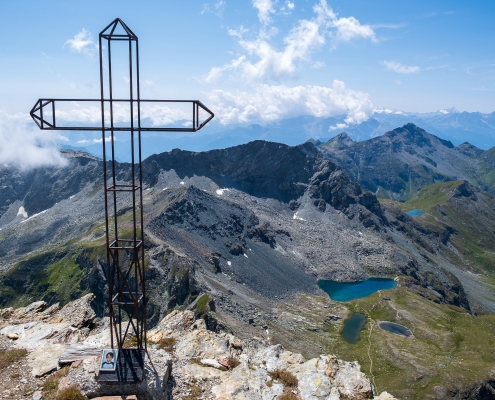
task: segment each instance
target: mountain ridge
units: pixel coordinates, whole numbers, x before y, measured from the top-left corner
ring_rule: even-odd
[[[494,192],[495,174],[495,164],[491,158],[491,151],[484,151],[472,145],[464,143],[456,147],[449,141],[437,137],[411,123],[388,132],[381,136],[361,142],[352,141],[348,135],[343,133],[325,143],[320,144],[319,148],[325,156],[331,159],[347,171],[351,177],[381,197],[387,197],[398,200],[406,200],[414,196],[423,187],[436,182],[462,179],[467,180],[487,191]]]

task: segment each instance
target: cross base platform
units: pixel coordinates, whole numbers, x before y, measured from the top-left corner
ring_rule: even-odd
[[[120,349],[115,371],[100,371],[96,381],[103,383],[122,383],[141,382],[143,379],[144,369],[145,349]]]

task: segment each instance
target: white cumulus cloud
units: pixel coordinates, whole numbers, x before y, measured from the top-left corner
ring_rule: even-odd
[[[254,93],[242,92],[228,92],[220,89],[214,90],[208,94],[212,109],[222,124],[258,122],[266,122],[304,115],[312,115],[318,117],[327,117],[346,114],[346,124],[359,123],[369,118],[373,108],[368,94],[345,88],[344,82],[334,80],[332,87],[312,86],[304,86],[288,87],[283,85],[273,86],[262,84],[254,85]]]
[[[337,123],[336,125],[329,127],[329,131],[339,130],[340,129],[344,129],[348,127],[348,125],[343,123]]]
[[[386,68],[395,72],[403,74],[407,74],[416,73],[420,72],[421,68],[418,66],[407,66],[395,61],[383,61],[382,64],[386,66]]]
[[[339,18],[324,0],[320,0],[313,8],[315,15],[313,19],[301,19],[296,24],[284,37],[282,47],[276,45],[271,38],[278,32],[277,28],[268,26],[271,22],[271,14],[275,13],[274,2],[270,0],[253,0],[253,5],[258,11],[258,18],[263,25],[256,37],[249,39],[244,38],[247,31],[242,27],[237,30],[229,30],[229,34],[236,38],[242,54],[228,63],[220,67],[214,66],[202,81],[209,83],[218,81],[226,71],[239,71],[244,78],[252,81],[259,80],[269,77],[279,79],[295,75],[303,63],[311,63],[311,56],[313,52],[319,49],[326,43],[327,39],[331,39],[334,47],[339,42],[345,42],[361,38],[376,41],[373,29],[368,25],[362,25],[355,17],[345,17]],[[286,10],[294,9],[294,3],[287,1],[284,6]]]
[[[67,163],[66,159],[62,157],[56,147],[55,143],[59,134],[54,131],[41,131],[31,120],[29,116],[21,113],[11,115],[0,110],[0,164],[13,165],[22,169],[27,169],[46,165],[53,166],[61,166]]]
[[[75,52],[80,53],[86,56],[92,57],[96,53],[98,46],[93,40],[91,32],[85,31],[87,30],[83,28],[80,32],[75,35],[73,39],[68,39],[63,45],[68,45],[71,50]]]
[[[142,103],[140,113],[142,119],[150,119],[153,126],[159,126],[172,124],[178,121],[192,120],[192,115],[189,103],[179,103],[175,105],[163,105],[163,103]],[[88,105],[84,103],[72,102],[68,105],[66,103],[65,108],[56,108],[57,121],[59,121],[59,126],[64,126],[61,121],[98,127],[101,126],[101,108],[98,106]],[[130,108],[127,104],[123,104],[116,102],[113,106],[113,119],[114,123],[125,123],[129,124],[131,120],[130,115]],[[106,111],[105,116],[106,125],[110,125],[110,115]],[[137,118],[137,106],[135,106],[133,116]],[[50,117],[51,115],[48,110],[44,115]]]
[[[275,12],[274,6],[272,0],[253,0],[253,5],[258,11],[258,17],[261,23],[265,25],[269,24],[271,21],[270,13],[271,14]]]
[[[360,38],[364,38],[369,39],[374,42],[376,42],[375,34],[372,28],[368,25],[361,25],[357,19],[353,17],[349,17],[347,18],[342,18],[336,19],[332,22],[332,26],[337,27],[337,38],[343,41],[349,41],[353,39]]]

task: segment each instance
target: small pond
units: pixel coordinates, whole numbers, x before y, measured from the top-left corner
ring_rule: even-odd
[[[396,323],[390,322],[381,321],[377,321],[378,327],[383,330],[390,332],[394,334],[406,337],[411,337],[412,333],[409,329],[402,325]]]
[[[344,327],[342,333],[343,338],[350,344],[356,344],[360,337],[360,333],[366,323],[366,316],[360,313],[353,313],[351,317],[344,322]]]
[[[408,211],[407,214],[414,217],[414,216],[418,216],[423,214],[424,213],[423,210],[419,209],[413,209],[415,210]]]
[[[318,281],[319,287],[327,293],[332,300],[344,302],[353,300],[359,298],[364,298],[373,294],[379,290],[396,288],[397,284],[394,280],[382,278],[372,278],[362,282],[355,282],[351,283],[347,282],[340,282],[328,280],[322,280]]]

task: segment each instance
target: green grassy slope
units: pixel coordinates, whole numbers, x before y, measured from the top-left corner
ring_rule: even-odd
[[[476,272],[492,274],[495,272],[495,231],[493,221],[495,221],[495,197],[479,190],[463,181],[454,181],[435,184],[425,187],[413,198],[404,203],[394,203],[404,211],[416,209],[422,209],[424,214],[414,218],[417,223],[430,230],[438,233],[447,231],[451,233],[445,243],[454,246],[459,262],[466,264]]]
[[[301,352],[307,357],[316,357],[320,354],[329,353],[348,361],[359,361],[362,370],[372,381],[379,393],[385,390],[401,399],[435,399],[458,395],[478,383],[489,378],[495,373],[495,355],[491,350],[495,345],[495,315],[472,316],[464,309],[443,304],[437,304],[418,295],[403,286],[392,290],[379,292],[367,298],[340,304],[323,297],[302,295],[291,303],[279,307],[279,317],[269,326],[273,343],[281,342],[287,349]],[[344,321],[355,311],[369,316],[357,345],[348,344],[341,336]],[[394,322],[404,325],[413,332],[413,338],[406,338],[379,329],[376,320]],[[336,322],[324,322],[328,314],[339,315],[344,318]]]

